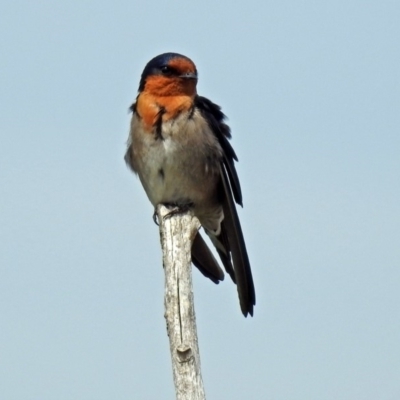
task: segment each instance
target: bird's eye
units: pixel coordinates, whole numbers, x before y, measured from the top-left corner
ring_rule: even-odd
[[[162,66],[161,69],[162,74],[164,75],[168,75],[172,73],[172,69],[170,67],[166,66]]]

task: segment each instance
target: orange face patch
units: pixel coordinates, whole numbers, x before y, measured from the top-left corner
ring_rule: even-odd
[[[147,78],[144,91],[155,96],[194,96],[196,93],[196,86],[197,82],[193,79],[180,78],[176,76],[172,76],[152,75]]]
[[[156,74],[147,76],[143,92],[144,91],[155,96],[194,96],[196,92],[197,79],[189,79],[179,76],[190,73],[192,74],[196,73],[196,68],[194,64],[191,60],[184,58],[175,58],[169,61],[168,66],[175,71],[174,74],[168,75]]]
[[[169,61],[168,65],[172,68],[173,68],[183,74],[186,73],[192,73],[196,72],[196,67],[192,61],[188,59],[184,58],[174,58]]]

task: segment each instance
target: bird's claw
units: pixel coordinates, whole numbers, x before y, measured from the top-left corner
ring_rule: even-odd
[[[154,222],[158,227],[159,225],[157,211],[156,209],[155,209],[152,217]]]
[[[191,203],[186,203],[188,204],[179,204],[181,205],[173,204],[165,204],[166,207],[173,207],[173,209],[164,216],[163,219],[165,221],[167,219],[172,217],[173,216],[185,213],[190,210],[193,206],[195,204]]]

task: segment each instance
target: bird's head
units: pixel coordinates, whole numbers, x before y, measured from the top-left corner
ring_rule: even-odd
[[[182,96],[180,95],[193,96],[196,94],[196,87],[198,76],[196,66],[188,57],[175,53],[165,53],[155,57],[148,62],[142,73],[139,88],[139,92],[145,92],[157,96]]]

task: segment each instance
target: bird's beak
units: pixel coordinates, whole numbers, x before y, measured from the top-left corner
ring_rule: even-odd
[[[179,76],[180,78],[189,79],[196,79],[197,81],[198,77],[198,76],[196,72],[190,72],[183,74]]]

